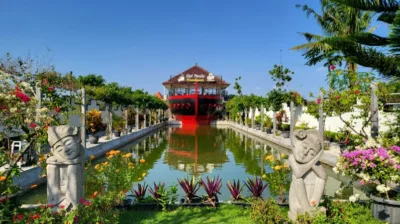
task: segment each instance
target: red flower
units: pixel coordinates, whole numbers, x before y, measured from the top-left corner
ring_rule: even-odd
[[[78,223],[77,222],[79,221],[79,217],[77,216],[74,217],[74,222]]]
[[[45,209],[47,207],[44,205],[39,206],[43,209]]]
[[[26,103],[30,101],[32,99],[27,95],[22,92],[23,91],[17,90],[15,94],[16,97],[20,99],[21,99],[22,102]]]
[[[37,124],[34,122],[29,125],[30,128],[34,128],[37,127]]]
[[[42,82],[42,85],[46,85],[48,82],[47,78],[46,80],[45,78]]]
[[[337,98],[335,99],[340,99],[342,97],[339,95],[335,97]]]
[[[344,142],[344,144],[348,145],[347,144],[349,143],[349,139],[347,137]]]
[[[127,193],[127,190],[125,189],[122,191],[125,193]]]
[[[321,98],[318,98],[316,102],[317,104],[321,104],[321,100],[322,102]]]
[[[330,68],[331,70],[335,70],[336,67],[333,65],[331,65]]]
[[[54,204],[48,204],[49,209],[50,208],[53,208],[54,206]]]
[[[64,209],[66,207],[63,205],[58,206],[62,209]]]
[[[22,214],[16,214],[16,216],[15,214],[13,218],[14,222],[21,221],[24,217],[24,215]]]
[[[7,110],[7,107],[3,105],[0,107],[1,110]]]
[[[37,214],[31,217],[34,219],[34,220],[39,218],[40,216],[41,215]]]
[[[51,86],[47,89],[50,91],[54,91],[55,89],[55,87],[53,86]]]
[[[354,92],[355,95],[356,93],[356,95],[360,93],[360,90],[356,89]]]
[[[84,204],[85,206],[89,206],[90,204],[90,202],[89,201],[85,201]]]
[[[61,110],[61,108],[57,107],[54,109],[55,113],[59,113]]]
[[[83,198],[79,200],[79,203],[84,203],[86,200]]]

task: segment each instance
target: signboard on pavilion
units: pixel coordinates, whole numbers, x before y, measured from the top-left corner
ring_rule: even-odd
[[[187,75],[181,74],[182,75],[178,78],[178,82],[184,82],[182,81],[191,82],[214,82],[215,80],[215,76],[211,73],[210,72],[207,76],[203,74],[185,74]]]

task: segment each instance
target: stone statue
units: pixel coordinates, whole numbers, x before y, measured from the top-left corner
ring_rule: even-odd
[[[294,140],[293,154],[288,157],[290,167],[292,171],[292,180],[289,192],[289,204],[290,210],[288,215],[291,220],[295,221],[297,216],[298,215],[308,213],[312,216],[319,212],[325,212],[324,208],[317,209],[322,195],[323,194],[326,180],[326,174],[323,168],[319,162],[319,160],[323,154],[322,144],[319,132],[316,130],[297,130],[293,133],[295,137]]]
[[[67,209],[74,209],[77,205],[80,199],[84,197],[84,179],[85,151],[83,146],[82,146],[78,127],[74,127],[65,125],[60,126],[52,126],[48,128],[48,140],[53,155],[47,159],[47,190],[48,204],[53,204],[55,208],[60,207]]]

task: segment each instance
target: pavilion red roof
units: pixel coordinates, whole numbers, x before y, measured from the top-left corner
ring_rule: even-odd
[[[173,85],[176,86],[178,85],[181,86],[195,85],[193,84],[198,81],[199,85],[213,86],[216,86],[224,88],[228,87],[230,84],[222,79],[223,78],[214,74],[213,74],[201,67],[196,64],[196,65],[192,67],[162,83],[167,89]],[[213,78],[212,79],[208,79],[208,77],[212,75],[209,74],[212,74]],[[196,77],[203,77],[205,78],[200,78],[196,79]],[[191,76],[191,79],[187,78]],[[181,77],[185,77],[184,79]]]

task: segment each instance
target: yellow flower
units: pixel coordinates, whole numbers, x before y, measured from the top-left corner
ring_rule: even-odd
[[[128,153],[123,156],[125,158],[130,158],[132,155],[132,153]]]
[[[140,178],[139,176],[138,181],[141,181],[141,177]]]
[[[90,156],[90,160],[92,160],[96,157],[93,155],[92,155]]]
[[[128,166],[132,168],[134,167],[134,164],[131,162],[130,163],[129,161]]]
[[[275,158],[271,155],[268,156],[264,159],[268,161],[273,161],[274,159]]]
[[[39,162],[41,162],[45,160],[44,157],[40,157],[39,160]]]
[[[37,185],[31,185],[31,187],[32,189],[37,187]]]
[[[285,153],[281,153],[281,158],[285,159],[286,158],[286,154]]]
[[[120,154],[120,150],[116,150],[115,152],[114,150],[114,155],[116,155]]]
[[[276,166],[275,165],[274,170],[278,171],[283,167],[281,166]]]
[[[112,153],[111,155],[108,156],[108,159],[114,158],[113,157]]]
[[[288,168],[288,164],[286,162],[284,165],[284,168]]]
[[[118,169],[114,171],[116,172],[117,173],[121,170]]]
[[[145,161],[142,157],[142,159],[139,160],[141,161],[138,161],[142,164],[146,162]]]
[[[97,164],[93,167],[97,170],[100,166],[100,164]]]
[[[6,176],[0,176],[0,180],[1,182],[5,180],[6,180]]]
[[[146,173],[142,173],[142,177],[145,177],[146,175]]]
[[[267,177],[266,174],[263,174],[262,177],[264,179]]]

